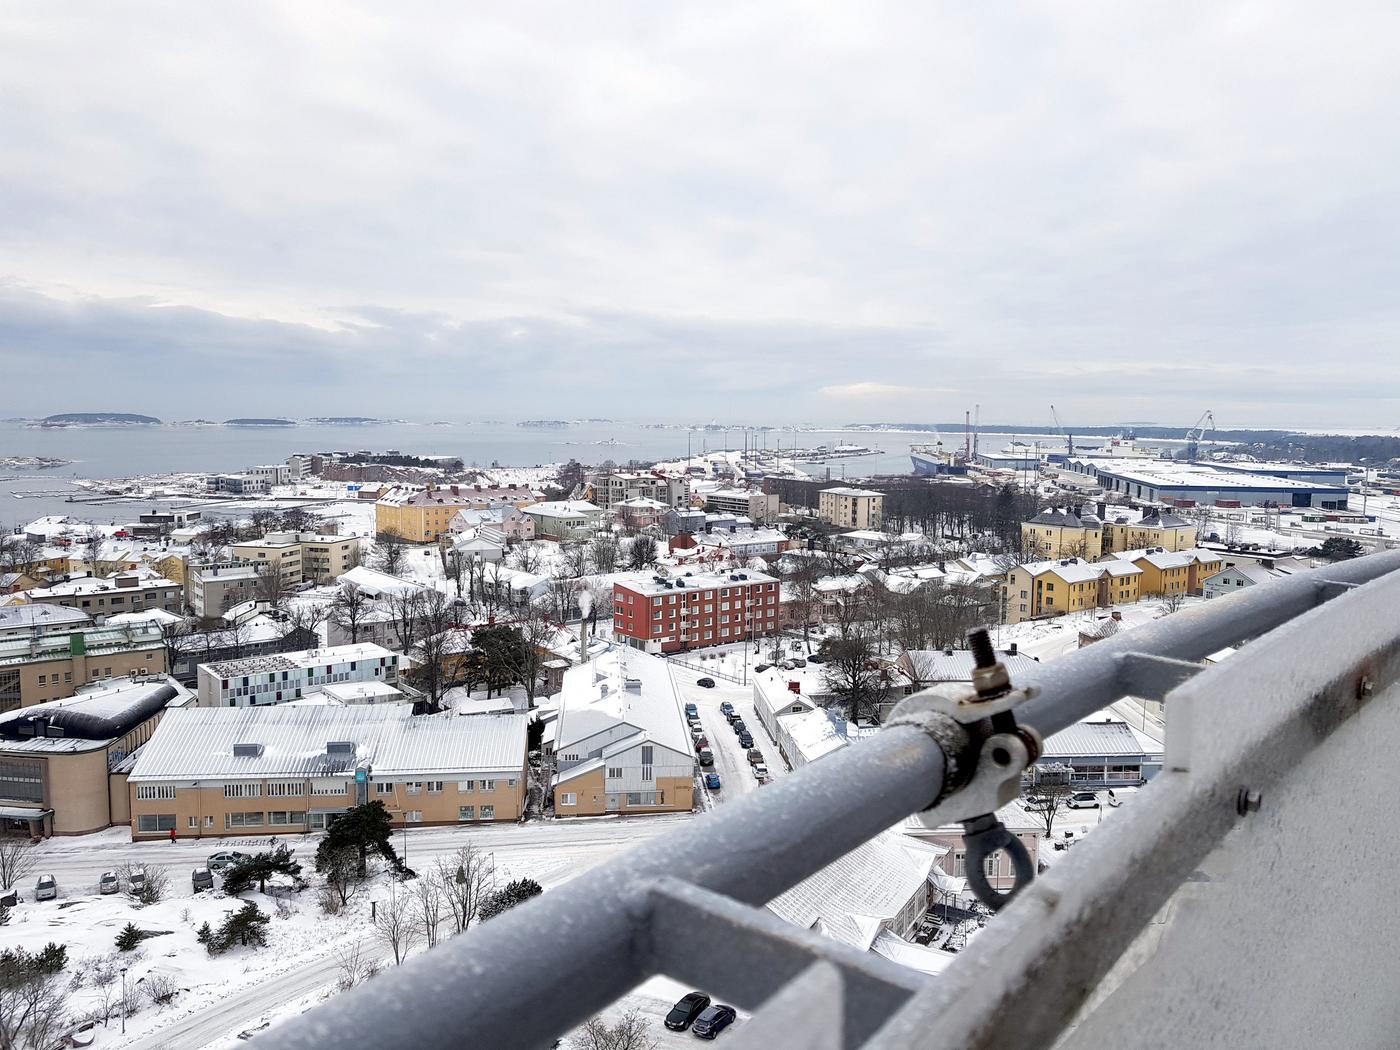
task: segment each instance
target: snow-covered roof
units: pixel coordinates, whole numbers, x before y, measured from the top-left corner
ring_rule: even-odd
[[[124,613],[108,616],[105,622],[110,625],[128,623],[147,623],[162,627],[183,622],[183,618],[177,615],[162,609],[153,608],[139,612]]]
[[[446,775],[484,771],[513,771],[524,767],[527,715],[506,715],[460,718],[450,713],[414,716],[407,704],[362,706],[275,706],[239,708],[186,708],[168,713],[144,747],[130,777],[132,783],[151,780],[292,778],[346,776],[362,763],[372,764],[375,778],[434,773]],[[352,743],[353,753],[328,753],[328,743]],[[235,745],[256,745],[243,749],[235,755]]]
[[[1092,721],[1082,721],[1050,736],[1045,743],[1043,759],[1048,762],[1060,756],[1132,756],[1161,753],[1160,746],[1153,744],[1149,747],[1147,738],[1140,738],[1126,722],[1109,719]]]
[[[842,487],[838,486],[820,490],[821,494],[832,494],[837,496],[854,498],[871,497],[879,497],[884,495],[878,491],[860,489],[852,487]]]
[[[619,724],[629,725],[655,743],[685,754],[691,754],[691,738],[684,716],[684,706],[665,660],[627,647],[612,647],[587,663],[573,667],[564,673],[562,690],[556,698],[559,711],[556,750],[561,751]],[[571,777],[577,775],[578,766],[567,771]]]
[[[192,700],[195,694],[167,675],[135,678],[117,678],[81,688],[74,696],[19,708],[0,714],[0,749],[53,752],[85,751],[95,741],[108,741],[122,737],[163,710],[179,708]],[[60,735],[46,735],[56,729]]]
[[[904,967],[932,975],[944,972],[957,957],[955,953],[932,947],[915,944],[899,937],[887,930],[882,930],[873,940],[869,949]]]
[[[971,682],[975,660],[970,650],[907,650],[904,655],[908,660],[908,668],[914,678],[925,684],[948,682]],[[998,658],[1014,678],[1033,672],[1039,665],[1033,657],[1020,653],[1003,652],[998,654]]]
[[[21,629],[44,629],[76,626],[91,623],[91,618],[79,609],[42,603],[0,606],[0,632]],[[116,616],[108,620],[117,620]]]
[[[319,665],[376,660],[384,660],[386,666],[397,666],[398,655],[374,643],[357,643],[279,654],[256,656],[218,662],[205,665],[221,678],[227,678],[274,671],[302,669]]]
[[[344,587],[363,592],[371,597],[379,597],[420,593],[431,589],[419,583],[374,570],[364,566],[357,566],[338,577],[338,582]]]
[[[587,517],[602,514],[601,508],[590,502],[582,500],[543,501],[522,508],[525,513],[533,515],[556,517]]]

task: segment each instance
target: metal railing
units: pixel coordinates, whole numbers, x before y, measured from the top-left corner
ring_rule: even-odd
[[[924,711],[631,851],[266,1034],[253,1045],[271,1050],[354,1050],[542,1047],[657,973],[688,982],[755,1014],[731,1039],[736,1047],[1048,1047],[1081,1021],[1096,988],[1177,888],[1281,785],[1340,727],[1350,734],[1366,709],[1400,710],[1400,553],[1390,552],[1302,573],[1200,604],[1046,664],[1018,685],[1010,715],[1032,744],[1127,695],[1168,700],[1171,716],[1164,769],[1134,800],[1016,898],[944,973],[933,979],[780,921],[762,905],[883,830],[937,803],[940,812],[974,789],[985,765],[976,728]],[[1251,640],[1235,656],[1207,668],[1197,661],[1227,646]],[[1248,826],[1249,835],[1278,834],[1278,817]]]

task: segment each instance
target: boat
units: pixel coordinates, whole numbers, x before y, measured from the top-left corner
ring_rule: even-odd
[[[966,465],[961,455],[944,451],[942,441],[930,444],[924,443],[910,445],[910,454],[915,475],[920,476],[966,475]]]

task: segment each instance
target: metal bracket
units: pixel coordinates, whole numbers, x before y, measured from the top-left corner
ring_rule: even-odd
[[[1115,657],[1119,667],[1119,680],[1125,690],[1125,694],[1160,701],[1173,689],[1203,670],[1203,664],[1138,652],[1125,652]]]
[[[1323,602],[1329,601],[1357,587],[1358,584],[1334,580],[1318,579],[1316,583]]]
[[[992,813],[1019,796],[1021,775],[1030,763],[1030,752],[1024,740],[1017,733],[997,733],[988,737],[983,743],[970,780],[958,790],[929,809],[914,814],[913,818],[925,827],[935,828]]]

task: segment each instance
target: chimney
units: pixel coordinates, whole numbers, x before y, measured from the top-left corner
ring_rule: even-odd
[[[1098,516],[1102,519],[1106,519],[1106,501],[1099,501],[1097,504],[1097,508]]]

